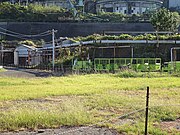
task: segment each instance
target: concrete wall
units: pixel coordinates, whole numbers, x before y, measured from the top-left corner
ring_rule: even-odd
[[[0,22],[0,32],[5,32],[1,29],[7,29],[7,25],[8,27],[7,22]],[[0,39],[3,39],[4,37],[5,36],[0,33]]]
[[[180,7],[180,0],[169,0],[169,8],[176,7]]]
[[[27,34],[37,34],[48,30],[55,29],[59,31],[56,34],[57,39],[59,36],[67,37],[85,36],[96,33],[102,34],[104,30],[105,31],[139,31],[152,31],[154,30],[152,25],[149,23],[52,23],[34,22],[10,22],[6,23],[0,23],[0,27],[2,26],[7,28],[8,30],[20,33]],[[50,41],[51,40],[51,36],[48,36],[44,37],[40,37],[40,39],[46,39],[46,41]],[[7,39],[9,40],[16,39],[16,40],[19,38],[10,37],[8,35]],[[20,36],[18,37],[21,38]]]

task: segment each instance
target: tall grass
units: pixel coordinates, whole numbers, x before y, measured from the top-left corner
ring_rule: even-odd
[[[15,130],[21,128],[27,129],[48,128],[55,128],[59,126],[76,126],[85,125],[91,123],[92,123],[93,118],[85,109],[82,105],[76,102],[66,101],[66,103],[53,105],[54,104],[42,104],[34,103],[30,102],[35,105],[27,104],[17,104],[14,106],[9,107],[8,109],[0,112],[0,130]]]
[[[160,127],[153,126],[155,122],[159,123],[162,121],[169,121],[176,120],[180,115],[179,106],[172,106],[180,103],[180,78],[156,74],[151,75],[150,77],[143,74],[143,78],[138,75],[124,75],[124,73],[117,74],[108,74],[76,75],[62,77],[40,78],[36,79],[14,78],[0,78],[0,130],[14,130],[22,128],[26,129],[49,128],[53,128],[61,126],[76,126],[87,125],[101,121],[107,121],[99,126],[107,126],[116,129],[121,133],[128,134],[143,134],[144,112],[140,112],[136,114],[125,117],[124,119],[130,119],[135,122],[121,125],[118,125],[106,120],[129,113],[137,109],[145,108],[146,91],[146,87],[150,85],[150,98],[149,127],[150,125],[149,134],[168,134],[168,131],[162,131]],[[171,106],[165,106],[167,105],[173,105]],[[175,130],[173,133],[177,133]]]
[[[146,87],[149,86],[153,89],[161,89],[180,88],[180,78],[176,77],[170,77],[148,78],[120,78],[115,75],[111,74],[107,75],[108,74],[95,74],[93,75],[72,76],[66,77],[62,77],[60,78],[56,77],[40,79],[33,79],[11,78],[0,78],[0,100],[6,100],[29,99],[33,99],[50,96],[67,95],[85,95],[100,94],[105,92],[109,90],[145,90]]]
[[[6,71],[4,68],[0,68],[0,72],[2,72]]]

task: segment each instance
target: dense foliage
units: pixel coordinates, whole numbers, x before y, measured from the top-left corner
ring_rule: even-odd
[[[90,35],[86,37],[77,37],[72,40],[79,41],[83,41],[98,40],[157,40],[157,36],[152,34],[141,35],[133,36],[128,34],[114,35],[106,35],[92,34],[94,35]],[[165,35],[158,35],[158,39],[161,40],[180,40],[180,34],[174,34],[172,35],[169,34]]]
[[[93,14],[87,13],[85,14],[80,12],[74,17],[73,11],[69,11],[65,9],[61,8],[57,6],[46,6],[31,4],[27,6],[23,6],[18,4],[12,4],[5,2],[7,3],[0,3],[0,21],[29,21],[36,22],[38,21],[43,22],[41,21],[50,22],[68,21],[75,22],[79,21],[82,22],[141,22],[149,20],[149,16],[145,15],[147,14],[139,15],[135,15],[137,14],[131,15],[127,15],[120,13],[103,13]]]
[[[110,12],[101,12],[103,13],[94,14],[86,13],[88,14],[83,14],[79,15],[79,19],[82,21],[88,21],[93,22],[91,21],[98,22],[115,22],[113,23],[120,22],[140,22],[149,21],[149,16],[146,14],[139,15],[139,14],[128,15],[120,13]]]
[[[27,6],[23,6],[16,4],[4,3],[0,3],[0,20],[3,21],[46,21],[51,22],[64,20],[62,19],[66,18],[66,20],[72,18],[73,16],[72,12],[66,10],[58,7],[56,6],[46,6],[46,7],[39,5],[33,5],[31,4]]]
[[[165,8],[161,9],[154,13],[150,13],[146,13],[139,15],[140,14],[127,15],[120,13],[107,13],[109,12],[104,13],[92,14],[88,13],[84,14],[85,13],[78,12],[76,16],[75,17],[73,11],[69,11],[66,9],[61,8],[57,6],[45,6],[33,4],[27,5],[29,6],[24,6],[17,4],[11,4],[6,2],[4,3],[0,3],[0,21],[22,21],[39,22],[37,21],[44,22],[60,22],[65,21],[78,22],[76,21],[85,22],[115,22],[113,23],[120,22],[149,22],[150,18],[150,16],[151,18],[151,22],[157,30],[172,30],[176,29],[179,25],[179,14],[176,12],[171,12]],[[151,14],[153,15],[152,18]]]
[[[176,31],[178,28],[180,24],[180,15],[176,12],[171,12],[165,8],[161,8],[163,9],[160,9],[153,14],[150,20],[152,24],[158,32],[159,31]]]

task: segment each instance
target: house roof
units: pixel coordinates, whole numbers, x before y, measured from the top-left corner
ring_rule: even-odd
[[[24,47],[32,50],[36,50],[37,48],[33,46],[29,46],[24,44],[20,44],[16,49],[19,47],[23,46]]]

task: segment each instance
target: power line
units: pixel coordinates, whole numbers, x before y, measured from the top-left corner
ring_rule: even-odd
[[[20,35],[22,37],[37,37],[50,35],[51,33],[49,30],[38,34],[32,35],[28,35],[20,33],[19,33],[5,29],[1,27],[0,28],[1,30],[6,31],[13,34],[18,35]]]
[[[19,35],[30,37],[37,36],[45,34],[49,33],[47,34],[51,34],[50,31],[46,31],[35,35],[28,35],[20,33],[19,33],[5,29],[1,27],[0,28],[0,29],[14,34]]]
[[[0,34],[7,35],[13,37],[14,37],[25,40],[28,38],[25,38],[15,35],[2,32],[0,32]]]

